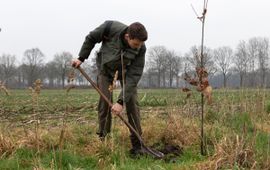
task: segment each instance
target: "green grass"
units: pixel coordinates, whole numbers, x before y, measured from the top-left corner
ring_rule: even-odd
[[[27,131],[35,132],[35,124],[31,123],[27,124],[30,120],[34,120],[33,113],[37,113],[40,120],[39,130],[41,147],[39,153],[32,143],[28,143],[17,148],[17,143],[11,154],[5,154],[4,150],[0,152],[0,169],[33,169],[33,167],[37,167],[45,169],[58,169],[62,166],[62,169],[111,169],[130,170],[144,169],[155,170],[194,169],[194,165],[201,163],[207,163],[215,153],[214,142],[219,143],[222,139],[226,138],[230,139],[233,135],[244,136],[246,144],[254,143],[253,152],[257,162],[257,168],[265,167],[265,163],[269,157],[269,147],[270,137],[268,133],[258,127],[255,123],[259,122],[265,126],[270,126],[267,122],[269,119],[270,106],[269,101],[269,91],[257,89],[229,90],[215,90],[213,94],[213,104],[210,106],[205,105],[205,134],[207,141],[209,155],[203,156],[200,153],[200,140],[196,141],[188,141],[183,145],[184,149],[183,154],[172,161],[158,160],[148,157],[143,157],[139,159],[133,159],[129,156],[128,151],[130,147],[129,132],[119,120],[115,117],[111,137],[105,144],[101,144],[97,139],[96,135],[97,121],[97,114],[96,109],[99,96],[95,90],[84,89],[86,90],[72,89],[68,95],[65,90],[42,90],[38,98],[38,102],[34,101],[29,90],[11,90],[11,96],[6,96],[0,92],[0,108],[1,124],[0,129],[1,135],[5,136],[13,142],[20,141],[20,138],[27,140],[24,135]],[[143,129],[150,129],[155,134],[159,135],[168,124],[169,115],[174,114],[182,118],[183,122],[193,120],[193,123],[200,127],[200,94],[194,92],[190,98],[186,100],[186,94],[177,89],[141,89],[137,92],[140,105]],[[63,150],[61,152],[58,145],[60,134],[63,124],[63,115],[66,114],[64,121],[66,125]],[[160,142],[161,138],[148,132],[150,137],[145,139],[147,146],[156,142]],[[195,132],[187,128],[186,135],[196,136],[199,139],[200,129]],[[172,132],[172,142],[175,137],[173,131],[184,130],[182,129],[176,129],[183,127],[178,125]],[[221,168],[242,168],[236,164],[231,166],[225,165]],[[115,102],[120,90],[114,92],[114,100]],[[0,143],[0,147],[4,147],[5,142],[1,138]],[[60,162],[60,154],[62,154],[62,158]],[[270,127],[264,127],[266,130]]]
[[[243,132],[247,131],[247,133],[253,133],[254,131],[254,125],[250,116],[248,113],[236,113],[232,115],[227,117],[226,124],[226,125],[239,133],[243,133]]]
[[[62,156],[62,169],[74,169],[78,168],[87,169],[99,169],[98,165],[100,160],[103,158],[107,159],[104,168],[106,169],[110,169],[114,167],[118,169],[154,169],[173,169],[176,167],[190,166],[197,161],[201,161],[206,158],[199,155],[191,149],[187,149],[181,157],[177,159],[175,163],[163,161],[164,160],[157,160],[149,157],[145,157],[134,159],[124,156],[121,157],[120,153],[118,151],[114,152],[107,151],[105,157],[93,155],[91,156],[84,156],[77,153],[66,150],[63,151]],[[19,149],[11,159],[1,159],[0,164],[1,169],[32,169],[33,166],[37,166],[48,169],[52,168],[59,169],[59,151],[53,151],[39,154],[39,156],[35,155],[35,151],[28,149]]]
[[[17,169],[19,170],[20,168],[19,164],[17,159],[13,158],[9,159],[0,159],[0,168],[3,170],[17,170]],[[24,169],[26,169],[25,167]]]
[[[260,132],[256,134],[255,142],[255,146],[258,157],[258,158],[261,157],[262,159],[266,159],[268,155],[269,158],[270,150],[269,151],[270,147],[270,134],[264,133],[265,132]]]

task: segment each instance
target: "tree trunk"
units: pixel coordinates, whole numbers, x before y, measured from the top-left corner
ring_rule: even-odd
[[[223,87],[226,88],[227,80],[226,79],[226,75],[227,74],[223,73]]]
[[[161,72],[162,71],[158,70],[158,88],[160,88],[161,82]]]
[[[54,87],[54,81],[51,77],[49,80],[49,87],[52,88]]]
[[[242,89],[243,85],[243,74],[240,73],[240,86]]]
[[[164,89],[166,86],[165,82],[166,84],[165,70],[163,73],[163,85]]]
[[[176,75],[176,86],[178,89],[179,85],[179,77],[180,76]]]
[[[62,87],[64,90],[65,86],[65,75],[62,75]]]

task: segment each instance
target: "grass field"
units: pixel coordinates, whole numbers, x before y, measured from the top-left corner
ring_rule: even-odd
[[[96,137],[97,121],[97,109],[98,94],[92,89],[79,90],[75,88],[68,93],[64,90],[42,90],[39,95],[32,93],[28,90],[10,90],[10,96],[6,96],[4,92],[0,92],[0,114],[1,118],[0,133],[0,169],[118,169],[136,170],[140,169],[157,170],[170,169],[174,170],[179,169],[270,169],[270,95],[269,90],[257,89],[227,90],[213,90],[213,103],[205,106],[204,128],[207,154],[203,156],[200,153],[200,114],[201,109],[200,94],[194,91],[191,97],[186,100],[186,95],[178,89],[140,89],[138,95],[141,110],[143,138],[147,146],[154,146],[168,144],[183,147],[183,153],[174,159],[158,160],[148,157],[142,157],[138,159],[131,159],[128,153],[130,147],[129,132],[125,125],[116,117],[113,118],[112,133],[103,143]],[[120,93],[117,89],[114,93],[114,99]]]

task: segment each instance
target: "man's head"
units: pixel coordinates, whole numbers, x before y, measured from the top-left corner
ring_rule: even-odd
[[[132,49],[137,49],[141,47],[145,40],[146,41],[148,37],[148,34],[145,28],[141,23],[137,22],[136,22],[134,23],[133,23],[129,26],[125,35],[125,39],[126,39],[129,45]]]

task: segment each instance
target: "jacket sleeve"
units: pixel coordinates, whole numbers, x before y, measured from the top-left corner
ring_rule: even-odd
[[[88,34],[85,38],[85,40],[83,44],[79,53],[79,57],[78,59],[83,62],[84,62],[84,60],[88,58],[90,54],[96,43],[100,43],[103,39],[103,36],[107,21],[105,21],[105,22],[95,29]]]
[[[126,102],[128,102],[133,94],[135,94],[137,86],[138,83],[143,73],[143,71],[145,63],[145,57],[146,49],[145,45],[143,45],[139,53],[136,57],[135,59],[127,69],[126,74],[125,93],[125,100],[123,97],[123,89],[119,95],[118,99],[120,99]]]

